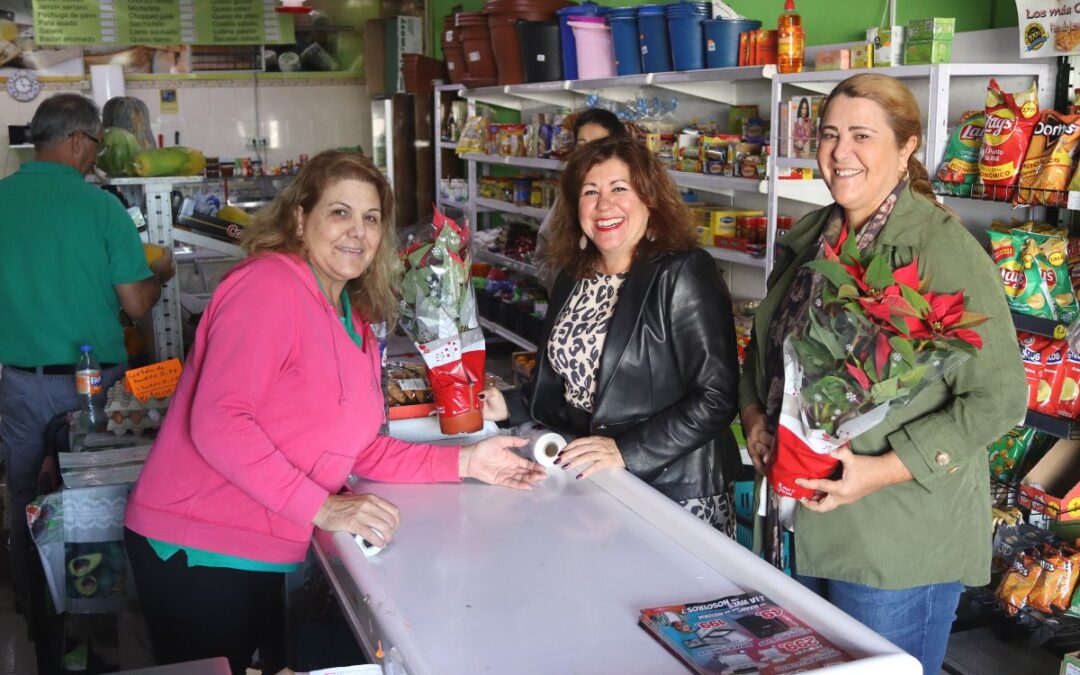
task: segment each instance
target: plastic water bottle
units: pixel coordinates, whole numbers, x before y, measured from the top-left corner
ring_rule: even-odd
[[[102,374],[100,366],[93,354],[93,347],[87,343],[80,347],[80,356],[75,370],[76,389],[82,401],[82,415],[84,426],[88,432],[104,431],[106,426],[105,413],[101,402],[102,386]]]

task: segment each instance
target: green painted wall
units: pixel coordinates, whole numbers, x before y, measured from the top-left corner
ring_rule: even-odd
[[[797,11],[802,15],[809,45],[856,41],[865,38],[865,28],[879,24],[886,5],[886,0],[796,0]],[[1018,25],[1014,0],[897,0],[897,23],[905,23],[912,19],[935,16],[956,16],[956,31],[969,31]],[[777,15],[783,11],[784,0],[727,0],[729,6],[748,17],[762,21],[763,25],[774,27]],[[439,34],[444,16],[455,6],[460,5],[467,11],[480,11],[484,0],[430,0],[433,23],[432,44],[438,58],[442,58]],[[602,0],[601,5],[626,6],[647,4],[638,0]]]

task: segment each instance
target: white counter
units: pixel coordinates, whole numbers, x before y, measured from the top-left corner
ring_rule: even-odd
[[[683,673],[686,667],[638,625],[640,608],[704,600],[756,589],[787,608],[859,661],[827,669],[830,675],[854,673],[917,675],[922,669],[914,659],[624,471],[609,472],[582,482],[556,468],[547,481],[528,492],[475,484],[402,485],[361,482],[356,490],[378,494],[400,506],[403,521],[392,545],[371,560],[364,557],[350,536],[316,531],[316,551],[357,638],[370,656],[382,648],[386,673],[415,675],[491,673],[497,675],[636,674]]]

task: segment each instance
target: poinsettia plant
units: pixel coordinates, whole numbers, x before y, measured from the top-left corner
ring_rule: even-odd
[[[823,276],[819,296],[811,300],[805,330],[787,337],[785,344],[785,397],[778,436],[778,451],[770,477],[779,493],[799,497],[811,496],[805,489],[794,485],[794,477],[823,478],[835,466],[835,460],[813,459],[818,475],[807,475],[806,462],[798,459],[799,452],[825,455],[882,421],[890,406],[910,399],[929,384],[936,382],[982,347],[982,339],[973,328],[987,321],[987,316],[966,310],[963,291],[936,294],[918,274],[918,259],[894,270],[884,255],[860,254],[853,234],[844,229],[835,246],[826,245],[822,257],[806,264]]]

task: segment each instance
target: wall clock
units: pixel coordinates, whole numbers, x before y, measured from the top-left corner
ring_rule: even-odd
[[[37,77],[32,71],[20,70],[7,77],[7,91],[14,99],[24,102],[34,99],[40,93],[40,83]]]

